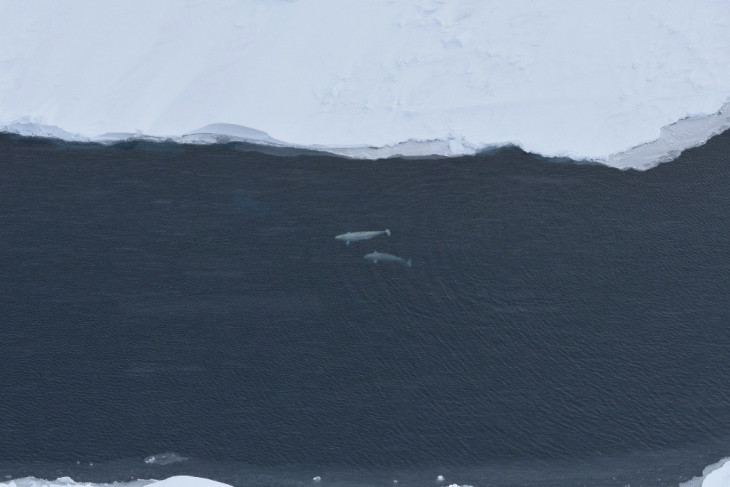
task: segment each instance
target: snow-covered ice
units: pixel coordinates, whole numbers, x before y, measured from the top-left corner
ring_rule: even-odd
[[[135,480],[127,482],[100,483],[82,482],[77,482],[68,477],[62,477],[55,480],[46,480],[29,477],[0,482],[0,487],[232,487],[226,484],[208,479],[190,476],[173,476],[161,481],[149,480]]]
[[[713,470],[706,475],[702,483],[702,487],[727,487],[730,483],[730,460],[726,459],[721,466]]]
[[[174,476],[161,481],[153,482],[146,487],[231,487],[230,485],[208,479],[190,476]]]
[[[127,482],[98,483],[84,482],[77,482],[69,477],[62,477],[55,480],[50,480],[40,479],[33,477],[27,477],[23,478],[14,479],[3,482],[0,482],[0,487],[144,487],[156,481],[150,480],[135,480]],[[211,486],[197,485],[194,487],[221,487],[219,486]],[[172,487],[168,485],[162,487]],[[188,487],[182,485],[178,487]]]
[[[194,143],[218,142],[221,136],[260,143],[324,149],[351,157],[389,157],[394,155],[469,154],[485,147],[512,143],[542,155],[597,160],[616,167],[647,168],[730,127],[730,35],[730,9],[726,0],[671,1],[523,0],[512,2],[465,0],[309,0],[192,1],[162,0],[59,0],[55,2],[0,0],[0,128],[6,131],[79,140],[111,141],[131,137],[153,136]]]
[[[730,458],[726,458],[705,468],[701,477],[696,477],[688,481],[681,484],[680,487],[725,487],[730,486]]]
[[[230,485],[204,478],[183,475],[170,477],[162,481],[148,480],[136,480],[125,482],[103,483],[76,482],[67,476],[53,480],[47,480],[28,477],[0,482],[0,487],[231,487]],[[679,487],[727,487],[730,483],[730,458],[726,458],[705,468],[701,477],[696,477],[679,485]],[[461,485],[454,483],[448,487],[473,487],[470,485]],[[445,480],[440,474],[437,478],[437,483],[441,483]],[[312,479],[315,483],[321,481],[321,477],[317,476]],[[393,484],[398,484],[398,480],[394,480]]]

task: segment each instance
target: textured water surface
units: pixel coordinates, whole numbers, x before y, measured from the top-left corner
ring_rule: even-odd
[[[730,452],[730,403],[727,350],[730,339],[730,134],[645,173],[551,162],[511,149],[460,159],[356,161],[314,155],[268,155],[231,145],[203,147],[140,143],[108,147],[0,137],[0,436],[0,475],[73,476],[93,480],[162,477],[161,473],[198,473],[240,484],[273,485],[312,479],[301,472],[340,472],[341,480],[386,485],[397,475],[419,483],[443,470],[476,485],[674,485]],[[389,228],[393,234],[347,245],[333,237],[343,232]],[[363,260],[374,249],[412,260],[413,267]],[[167,465],[143,464],[144,457],[172,451],[191,460]],[[244,478],[242,472],[258,472],[270,480]]]

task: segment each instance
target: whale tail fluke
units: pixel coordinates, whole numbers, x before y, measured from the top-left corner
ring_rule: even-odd
[[[391,235],[391,231],[389,229],[385,229],[385,234],[386,232],[387,236],[390,236]]]
[[[409,268],[412,267],[412,260],[410,259],[409,258],[406,262],[406,264]]]

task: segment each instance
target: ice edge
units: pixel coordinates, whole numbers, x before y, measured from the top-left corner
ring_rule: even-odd
[[[706,467],[700,477],[695,477],[687,482],[681,483],[679,487],[727,487],[730,483],[730,457],[728,457]]]
[[[68,477],[62,477],[55,480],[47,480],[30,477],[21,478],[0,482],[0,487],[231,487],[230,485],[204,478],[183,475],[170,477],[162,481],[142,479],[124,482],[99,483],[77,482]],[[725,487],[730,484],[730,457],[723,459],[716,463],[708,466],[704,469],[702,475],[680,484],[679,487]],[[448,487],[458,486],[458,484],[452,484]],[[314,477],[317,481],[320,477]]]
[[[241,142],[264,147],[313,151],[354,159],[375,160],[402,157],[417,158],[466,156],[506,147],[518,147],[528,152],[532,152],[518,141],[475,144],[458,137],[428,140],[406,140],[392,145],[374,146],[365,145],[341,146],[295,144],[273,138],[263,131],[234,124],[216,123],[179,135],[164,136],[130,132],[108,133],[92,136],[67,132],[63,128],[29,122],[25,119],[0,126],[0,132],[30,137],[52,138],[72,142],[98,143],[108,145],[129,141],[169,142],[182,144],[205,145]],[[685,150],[702,145],[711,138],[730,129],[730,102],[726,102],[717,112],[709,115],[687,116],[671,124],[662,127],[658,138],[616,153],[599,158],[585,158],[566,150],[553,153],[536,153],[541,156],[551,158],[567,158],[581,162],[596,163],[619,169],[648,170],[662,163],[674,160]]]

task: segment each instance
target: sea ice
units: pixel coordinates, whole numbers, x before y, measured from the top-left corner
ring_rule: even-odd
[[[726,458],[705,468],[701,477],[696,477],[688,481],[681,484],[680,487],[725,487],[730,486],[730,458]]]
[[[730,485],[730,460],[726,460],[723,465],[719,468],[709,473],[705,478],[702,483],[702,487],[726,487]]]
[[[190,476],[174,476],[164,480],[155,482],[148,485],[147,487],[231,487],[230,485],[208,479]]]
[[[338,0],[229,2],[225,0],[180,3],[175,0],[111,0],[101,3],[85,1],[0,0],[0,130],[68,139],[109,141],[132,134],[195,143],[216,142],[225,137],[267,144],[320,148],[351,157],[379,157],[469,154],[484,148],[513,143],[538,154],[594,160],[617,167],[648,168],[730,127],[730,36],[730,13],[726,0],[615,2],[572,0],[557,1],[397,0]]]
[[[144,462],[148,464],[154,464],[163,466],[186,461],[188,460],[188,457],[183,456],[177,454],[173,452],[166,452],[158,454],[149,456],[144,459]]]
[[[83,482],[77,482],[68,477],[62,477],[55,480],[50,480],[40,479],[33,477],[26,477],[24,478],[13,479],[6,482],[0,482],[0,487],[144,487],[154,482],[151,480],[135,480],[127,482],[99,483]]]

